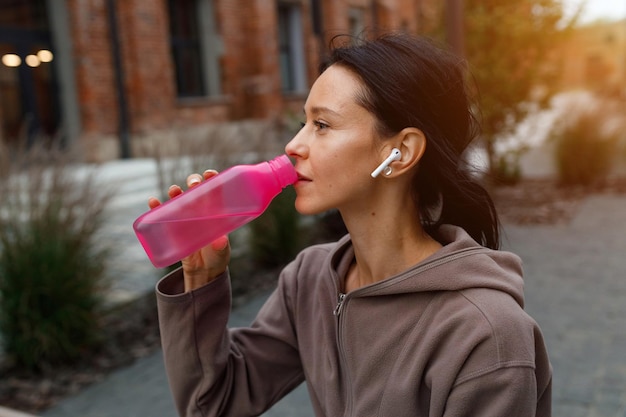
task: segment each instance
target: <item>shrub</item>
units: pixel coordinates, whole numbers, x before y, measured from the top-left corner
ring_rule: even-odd
[[[281,266],[292,260],[297,253],[302,247],[302,243],[299,226],[299,215],[295,208],[295,191],[292,187],[288,187],[276,197],[264,213],[250,224],[250,233],[249,238],[251,257],[255,264],[267,268]]]
[[[579,115],[575,121],[562,129],[556,139],[556,159],[560,183],[567,185],[589,185],[606,178],[611,170],[617,139],[615,135],[604,133],[602,129],[603,118],[594,112],[586,112]]]
[[[50,163],[51,151],[46,152],[47,157],[42,159],[37,151],[32,151],[12,167],[0,183],[3,198],[0,202],[0,331],[3,336],[5,353],[19,366],[31,371],[77,359],[86,348],[94,346],[99,340],[98,313],[101,305],[106,248],[95,241],[95,234],[102,225],[105,206],[111,194],[95,186],[92,175],[80,180],[70,172],[67,162],[57,156]]]
[[[304,229],[303,233],[306,237],[306,245],[331,242],[335,242],[348,233],[347,229],[339,212],[335,209],[316,215],[312,222],[306,222],[308,223]]]
[[[521,169],[519,161],[519,155],[511,153],[497,157],[497,164],[493,170],[495,183],[498,185],[515,185],[519,183],[521,179]]]

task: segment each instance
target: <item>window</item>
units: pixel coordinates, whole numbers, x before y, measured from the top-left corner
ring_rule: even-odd
[[[303,33],[301,23],[301,12],[298,4],[283,3],[279,3],[278,10],[279,58],[282,87],[283,93],[298,93],[306,91],[306,81],[304,59],[304,50],[302,42]]]
[[[220,40],[216,33],[212,0],[169,0],[171,50],[175,69],[176,83],[178,97],[191,97],[214,96],[220,94],[220,79],[219,68]]]

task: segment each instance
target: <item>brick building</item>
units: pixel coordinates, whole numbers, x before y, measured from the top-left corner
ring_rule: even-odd
[[[156,137],[163,141],[175,142],[179,132],[195,132],[200,136],[217,124],[277,120],[289,111],[300,112],[309,87],[316,76],[321,53],[333,35],[341,33],[358,33],[365,29],[402,30],[417,33],[431,26],[440,3],[428,0],[76,0],[0,0],[0,123],[0,144],[11,145],[21,138],[32,142],[53,136],[60,136],[71,146],[80,145],[89,161],[141,155],[143,143]]]

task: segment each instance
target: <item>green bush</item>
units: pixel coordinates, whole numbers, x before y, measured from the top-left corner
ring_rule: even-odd
[[[303,235],[306,236],[306,245],[317,244],[321,243],[334,242],[338,240],[346,234],[347,234],[347,230],[339,211],[333,209],[317,215],[314,217],[313,221],[308,223],[303,229]]]
[[[95,241],[95,234],[102,225],[105,206],[111,194],[95,186],[91,176],[80,180],[70,173],[66,163],[43,163],[31,160],[17,167],[0,180],[0,190],[4,198],[0,202],[0,326],[5,352],[13,361],[15,365],[31,371],[75,360],[88,348],[93,347],[99,340],[99,309],[101,305],[106,248]]]
[[[274,199],[268,208],[261,216],[250,223],[250,251],[253,262],[261,267],[270,268],[283,265],[292,260],[297,253],[302,247],[302,241],[300,237],[299,215],[295,208],[295,191],[292,187],[288,187]]]
[[[521,180],[521,169],[518,155],[510,154],[502,155],[497,158],[497,163],[494,170],[495,183],[498,185],[517,185]]]
[[[552,136],[556,140],[555,155],[560,183],[564,185],[590,185],[596,182],[604,180],[611,171],[617,144],[617,135],[605,131],[605,120],[600,110],[583,112],[571,123],[565,126],[557,133]]]

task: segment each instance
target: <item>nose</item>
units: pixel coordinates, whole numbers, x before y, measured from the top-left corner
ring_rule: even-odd
[[[296,158],[306,158],[308,155],[308,147],[304,138],[304,134],[306,127],[301,128],[297,134],[289,141],[285,147],[285,152],[288,156]]]

